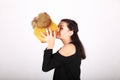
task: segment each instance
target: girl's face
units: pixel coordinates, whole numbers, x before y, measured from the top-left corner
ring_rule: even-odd
[[[63,21],[61,21],[58,26],[59,26],[57,37],[57,38],[62,39],[69,37],[68,36],[69,30],[67,26],[67,23]]]

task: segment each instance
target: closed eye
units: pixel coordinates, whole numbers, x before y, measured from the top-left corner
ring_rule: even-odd
[[[64,28],[60,27],[60,31],[61,30]]]

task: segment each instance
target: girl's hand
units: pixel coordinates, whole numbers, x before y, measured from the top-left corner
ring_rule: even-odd
[[[46,29],[46,33],[48,33],[46,35],[41,32],[40,34],[44,37],[45,40],[48,44],[48,48],[46,49],[53,49],[55,42],[56,35],[55,30],[53,34],[52,33],[51,29],[49,28],[50,29]]]

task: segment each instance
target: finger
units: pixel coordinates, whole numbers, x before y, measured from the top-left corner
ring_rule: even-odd
[[[49,32],[47,28],[46,31],[47,37],[49,34]]]
[[[50,36],[52,36],[52,32],[50,28],[49,27],[49,32]]]
[[[40,31],[41,36],[45,38],[47,36],[41,32]]]
[[[54,35],[53,35],[55,39],[56,37],[56,31],[54,31]]]

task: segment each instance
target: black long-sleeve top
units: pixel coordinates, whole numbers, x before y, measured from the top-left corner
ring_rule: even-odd
[[[59,50],[55,53],[53,55],[53,50],[51,49],[46,49],[44,50],[44,54],[43,63],[42,70],[46,72],[52,69],[55,69],[54,73],[53,80],[80,80],[80,75],[81,71],[80,68],[81,62],[81,58],[80,54],[81,55],[79,47],[76,46],[76,53],[70,56],[66,57],[60,54],[59,51]]]

